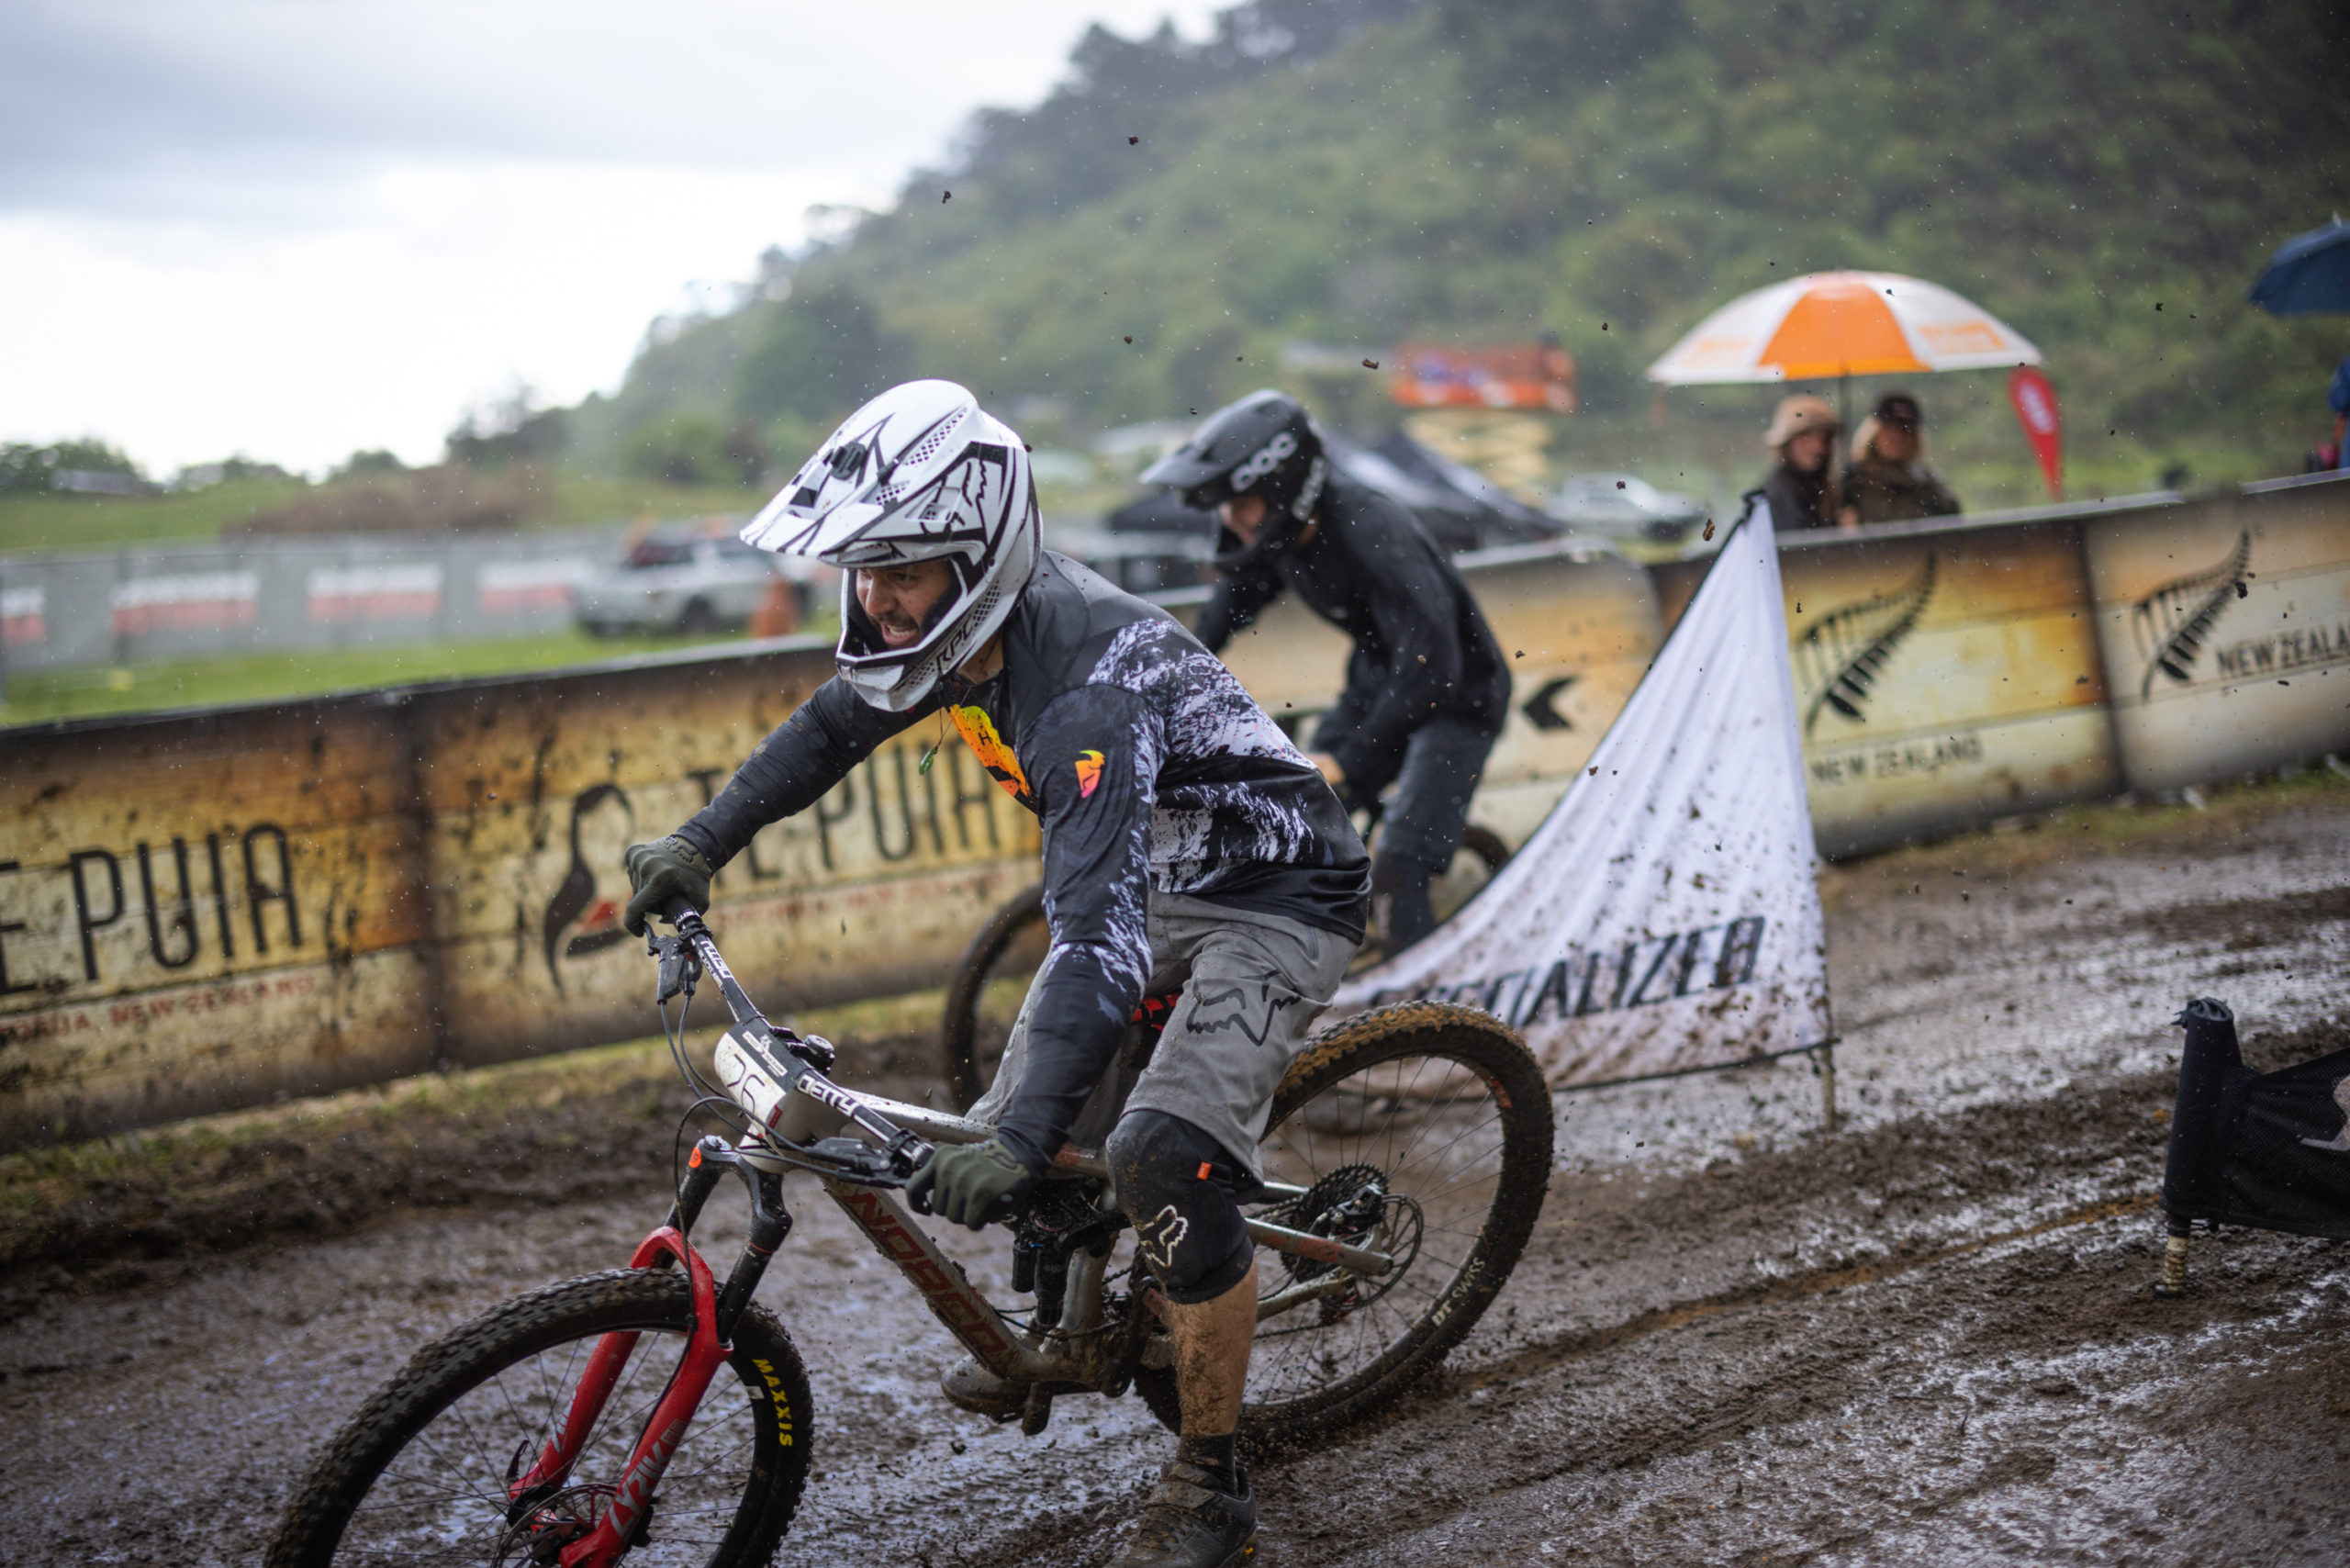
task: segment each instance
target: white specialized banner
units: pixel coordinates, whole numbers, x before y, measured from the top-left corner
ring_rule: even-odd
[[[1527,1040],[1554,1087],[1580,1086],[1723,1067],[1825,1045],[1830,1038],[1822,921],[1775,543],[1768,508],[1760,501],[1732,532],[1684,615],[1582,774],[1517,854],[1468,905],[1418,945],[1346,982],[1329,1012],[1334,1018],[1403,998],[1425,997],[1478,1007],[1508,1021]]]

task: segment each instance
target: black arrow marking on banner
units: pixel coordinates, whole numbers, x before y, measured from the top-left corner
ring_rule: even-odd
[[[1568,675],[1550,680],[1521,705],[1521,712],[1538,730],[1550,731],[1572,730],[1573,726],[1569,719],[1559,712],[1553,704],[1556,698],[1562,694],[1579,679],[1578,675]]]

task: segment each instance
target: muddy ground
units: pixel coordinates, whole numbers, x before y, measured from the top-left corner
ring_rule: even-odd
[[[1438,1376],[1390,1417],[1316,1453],[1260,1467],[1267,1568],[1430,1562],[1639,1563],[2338,1563],[2350,1551],[2350,1249],[2251,1232],[2197,1241],[2190,1295],[2156,1301],[2159,1177],[2181,1002],[2212,993],[2234,1005],[2255,1056],[2271,1066],[2350,1045],[2350,787],[2308,779],[2218,797],[2208,812],[2108,807],[1835,868],[1825,875],[1844,1127],[1821,1131],[1818,1080],[1801,1064],[1561,1097],[1560,1159],[1540,1229],[1497,1307]],[[621,1052],[75,1152],[14,1166],[0,1216],[0,1455],[17,1490],[0,1563],[250,1562],[309,1450],[420,1340],[526,1287],[615,1263],[663,1205],[675,1097],[651,1054]],[[811,1202],[763,1294],[800,1339],[816,1390],[816,1476],[781,1563],[1102,1562],[1168,1444],[1135,1400],[1068,1399],[1036,1440],[946,1407],[931,1385],[955,1351],[892,1274],[821,1200]],[[871,1080],[921,1092],[911,1041],[851,1049]],[[968,1251],[983,1284],[1003,1271],[992,1250]]]

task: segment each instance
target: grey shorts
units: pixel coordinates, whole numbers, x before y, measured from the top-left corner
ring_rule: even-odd
[[[1274,1092],[1304,1042],[1308,1027],[1328,1003],[1355,949],[1348,938],[1284,917],[1156,890],[1149,895],[1147,922],[1154,968],[1146,992],[1157,996],[1181,988],[1180,998],[1147,1064],[1122,1051],[1081,1112],[1070,1134],[1080,1146],[1101,1148],[1125,1109],[1151,1109],[1177,1116],[1213,1136],[1253,1180],[1262,1180],[1257,1151]],[[996,1079],[968,1114],[990,1126],[999,1121],[1024,1069],[1028,1021],[1036,995],[1033,989],[1013,1025]]]

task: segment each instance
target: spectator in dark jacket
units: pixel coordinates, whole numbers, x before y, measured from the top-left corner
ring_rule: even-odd
[[[1915,399],[1903,392],[1886,395],[1854,433],[1851,465],[1843,472],[1842,487],[1845,506],[1853,521],[1863,524],[1958,514],[1962,510],[1957,498],[1925,464],[1921,413]]]
[[[1840,498],[1833,459],[1839,427],[1835,415],[1825,398],[1802,393],[1781,400],[1763,442],[1778,454],[1779,466],[1763,481],[1762,489],[1776,531],[1825,527],[1839,522]]]

